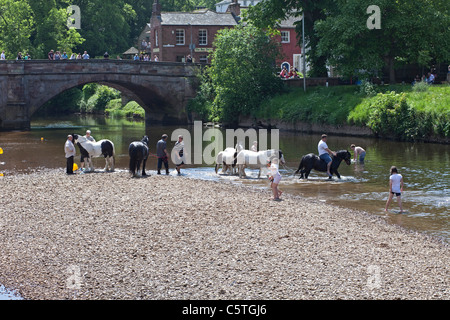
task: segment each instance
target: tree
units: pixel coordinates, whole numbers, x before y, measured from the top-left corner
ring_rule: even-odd
[[[211,80],[211,85],[215,95],[214,108],[218,111],[220,119],[227,123],[237,123],[239,115],[248,115],[257,109],[262,101],[278,92],[282,86],[282,82],[276,74],[274,61],[280,53],[278,44],[273,41],[264,31],[250,24],[245,25],[241,24],[231,29],[223,29],[219,31],[214,42],[215,50],[212,55],[211,66],[208,70],[208,74]]]
[[[76,29],[67,29],[67,21],[69,14],[66,9],[69,5],[69,0],[27,0],[21,2],[28,2],[29,6],[31,7],[35,23],[35,28],[30,38],[33,45],[32,53],[35,58],[45,58],[49,50],[70,51],[76,46],[82,43],[84,40],[80,35]]]
[[[31,8],[27,2],[11,0],[0,0],[0,49],[5,51],[8,58],[12,58],[16,56],[18,52],[28,52],[31,48],[31,44],[29,39],[34,30],[34,21]]]
[[[449,50],[450,26],[448,10],[440,7],[437,1],[428,0],[420,1],[396,0],[398,1],[382,0],[375,1],[369,0],[348,0],[342,2],[339,13],[317,22],[315,26],[320,39],[318,49],[321,54],[328,54],[330,64],[335,65],[341,73],[351,76],[355,69],[363,69],[368,71],[381,70],[385,65],[389,71],[389,79],[391,83],[395,83],[395,66],[399,64],[414,64],[427,65],[433,61],[444,61],[449,58]],[[368,29],[366,23],[369,16],[366,12],[367,7],[375,2],[379,6],[381,14],[381,29]]]
[[[336,1],[330,0],[265,0],[248,9],[246,20],[250,21],[260,28],[276,28],[277,24],[291,15],[299,17],[302,16],[302,10],[305,14],[305,42],[308,53],[307,58],[311,67],[310,76],[327,76],[327,71],[326,67],[327,61],[327,55],[317,51],[317,46],[319,41],[319,37],[314,27],[315,22],[324,19],[338,9]],[[302,32],[302,26],[301,22],[296,25],[296,31],[299,36],[297,37],[300,43],[302,42],[301,36]]]
[[[388,68],[390,81],[395,83],[395,69],[396,65],[416,63],[426,65],[436,62],[449,61],[450,39],[450,26],[448,1],[436,0],[411,1],[407,0],[342,0],[338,1],[326,0],[315,1],[311,0],[266,0],[249,9],[249,19],[262,27],[273,26],[277,19],[284,19],[289,13],[304,10],[305,14],[305,29],[308,52],[308,59],[313,68],[312,75],[325,75],[324,68],[327,63],[337,67],[342,74],[353,76],[355,69],[364,69],[368,71],[380,71],[384,66]],[[369,29],[366,22],[369,17],[366,10],[371,5],[377,5],[380,9],[381,29]],[[298,27],[297,32],[302,30]]]
[[[131,30],[130,25],[136,17],[136,13],[132,7],[123,0],[73,0],[73,4],[79,6],[81,11],[81,28],[80,33],[86,40],[82,47],[78,45],[78,51],[81,52],[85,50],[92,56],[103,56],[104,52],[107,51],[114,54],[124,52],[134,42],[130,35]]]

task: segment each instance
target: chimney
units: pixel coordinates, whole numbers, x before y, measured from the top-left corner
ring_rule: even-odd
[[[161,6],[159,2],[159,0],[154,0],[152,8],[152,15],[160,16],[161,12]]]
[[[235,19],[239,17],[240,15],[240,5],[238,1],[239,0],[232,0],[232,3],[228,6],[227,11],[227,12],[231,12]]]

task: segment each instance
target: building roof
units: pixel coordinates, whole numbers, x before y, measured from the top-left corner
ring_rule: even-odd
[[[213,11],[209,10],[201,10],[193,12],[161,12],[161,25],[183,25],[204,26],[208,25],[221,26],[234,26],[238,24],[235,19],[231,13],[217,13]]]
[[[139,50],[134,47],[132,47],[125,52],[122,54],[127,55],[138,54],[139,52]]]

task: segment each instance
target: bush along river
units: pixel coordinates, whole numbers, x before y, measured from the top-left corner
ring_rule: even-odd
[[[282,175],[280,189],[284,192],[340,206],[363,211],[382,217],[391,223],[436,237],[446,242],[450,240],[449,210],[450,206],[449,186],[450,176],[450,151],[447,145],[438,144],[397,142],[364,137],[348,137],[338,136],[328,133],[328,146],[334,151],[346,149],[353,153],[350,148],[351,143],[362,147],[368,152],[364,163],[353,163],[349,166],[342,162],[339,171],[342,179],[327,180],[327,174],[312,171],[307,181],[294,174],[303,155],[310,153],[317,153],[317,145],[320,139],[320,134],[308,134],[288,132],[279,132],[279,144],[287,163],[279,168]],[[117,170],[127,170],[129,161],[128,148],[132,141],[140,140],[145,133],[149,136],[151,155],[147,163],[148,174],[156,174],[156,144],[163,133],[169,134],[169,139],[173,131],[180,128],[187,129],[194,137],[193,126],[154,126],[146,128],[144,123],[123,118],[107,118],[100,116],[86,116],[73,115],[54,119],[33,119],[30,131],[0,132],[0,146],[4,152],[0,156],[0,173],[6,176],[58,169],[64,179],[65,160],[63,147],[68,134],[74,133],[83,134],[89,129],[96,140],[108,139],[114,142],[116,153],[115,165]],[[215,174],[214,165],[204,163],[203,165],[189,165],[182,169],[183,175],[190,178],[232,182],[265,189],[270,197],[269,181],[265,178],[257,179],[257,170],[246,170],[248,178],[244,179],[226,174]],[[391,204],[389,213],[384,213],[389,187],[389,170],[394,164],[404,178],[403,208],[406,212],[400,213],[395,199]],[[103,158],[97,158],[93,160],[97,170],[103,170],[105,163]],[[175,141],[168,141],[169,151],[173,148]],[[78,146],[75,161],[80,166]],[[174,164],[170,163],[171,174],[175,174]],[[250,147],[253,141],[246,141],[246,150]],[[209,128],[203,127],[203,132]]]

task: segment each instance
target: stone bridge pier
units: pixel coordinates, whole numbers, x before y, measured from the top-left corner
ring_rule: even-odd
[[[123,96],[138,103],[146,110],[146,123],[175,124],[189,124],[191,120],[186,108],[188,101],[195,96],[196,71],[202,66],[195,64],[152,62],[139,62],[127,60],[92,60],[75,60],[53,61],[42,60],[22,61],[0,61],[0,130],[25,130],[30,128],[30,120],[33,114],[50,99],[69,89],[93,82],[109,86],[122,92]]]

